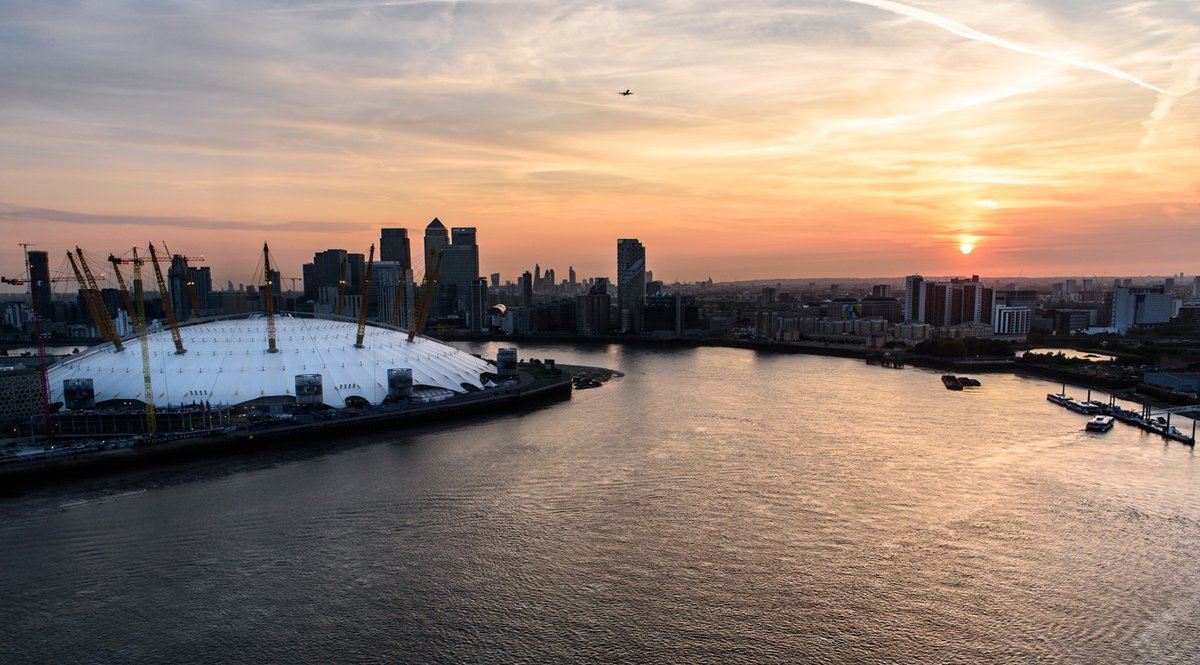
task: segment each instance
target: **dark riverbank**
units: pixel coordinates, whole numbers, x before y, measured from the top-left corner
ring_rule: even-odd
[[[1141,377],[1112,378],[1090,371],[1022,362],[1015,357],[939,358],[903,350],[870,348],[855,344],[841,344],[811,341],[793,342],[699,338],[649,337],[622,335],[594,336],[589,337],[541,335],[502,336],[459,333],[444,333],[439,338],[448,341],[489,342],[521,344],[569,344],[584,347],[615,344],[639,348],[661,348],[665,349],[710,347],[744,349],[767,353],[815,355],[859,359],[867,361],[878,360],[886,351],[895,354],[899,364],[958,373],[1014,373],[1066,383],[1096,390],[1119,391],[1124,395],[1132,395]],[[1142,396],[1142,401],[1155,402]]]
[[[243,427],[230,431],[215,431],[206,435],[108,450],[99,450],[0,465],[0,476],[9,495],[54,482],[99,474],[194,461],[204,458],[245,454],[271,448],[325,446],[342,438],[367,433],[388,431],[435,422],[482,417],[531,409],[549,403],[570,399],[573,377],[568,369],[557,374],[544,372],[538,367],[535,375],[523,370],[520,383],[516,387],[485,393],[472,393],[429,405],[397,407],[393,406],[375,407],[358,411],[342,410],[324,418],[289,424]],[[576,368],[594,381],[603,382],[612,377],[611,371],[600,368]]]

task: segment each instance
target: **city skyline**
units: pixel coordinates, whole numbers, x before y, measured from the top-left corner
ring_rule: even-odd
[[[321,247],[364,253],[383,228],[406,228],[416,238],[430,219],[479,230],[481,273],[516,277],[538,260],[573,265],[580,275],[612,277],[611,240],[634,236],[653,249],[655,274],[668,281],[779,279],[809,275],[1145,275],[1189,271],[1187,248],[1200,240],[1194,151],[1200,75],[1200,8],[1187,2],[1074,4],[1049,0],[1011,4],[842,0],[713,8],[702,3],[600,7],[581,3],[425,3],[385,2],[144,6],[113,1],[68,12],[31,2],[10,3],[0,18],[0,78],[8,102],[0,116],[0,228],[13,242],[0,247],[0,273],[16,272],[22,263],[18,241],[46,248],[122,253],[112,238],[163,241],[190,255],[208,255],[219,280],[249,281],[262,241],[295,270]]]

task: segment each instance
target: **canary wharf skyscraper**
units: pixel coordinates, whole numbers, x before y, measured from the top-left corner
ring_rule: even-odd
[[[408,270],[412,268],[410,241],[407,228],[381,228],[380,249],[380,261],[389,261],[398,263],[402,270]]]
[[[617,278],[618,306],[620,314],[620,328],[622,332],[640,332],[640,308],[645,296],[645,271],[646,267],[645,248],[638,239],[619,239],[617,245]]]

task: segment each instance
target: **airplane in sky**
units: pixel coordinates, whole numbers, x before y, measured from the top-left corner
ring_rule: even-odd
[[[624,90],[626,91],[620,92],[618,94],[623,96],[627,96],[635,94],[636,93],[632,93],[629,89]]]

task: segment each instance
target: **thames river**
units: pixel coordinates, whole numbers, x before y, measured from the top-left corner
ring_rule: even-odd
[[[854,360],[711,348],[654,351],[632,347],[522,346],[521,356],[618,369],[625,377],[537,410],[413,429],[84,481],[0,501],[0,661],[7,663],[220,663],[450,662],[1179,663],[1200,658],[1200,468],[1192,450],[1121,424],[1103,435],[1083,432],[1085,419],[1045,400],[1060,385],[1007,374],[982,374],[983,387],[950,393],[930,370],[876,368]],[[459,346],[492,358],[498,344]]]

